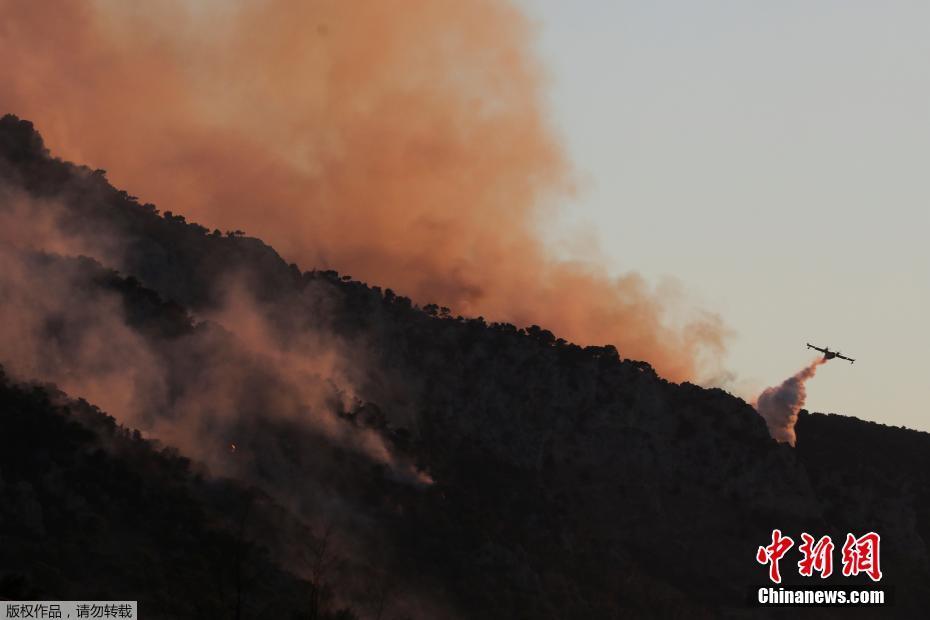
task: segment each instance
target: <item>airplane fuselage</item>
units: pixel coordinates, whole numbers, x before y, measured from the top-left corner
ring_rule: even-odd
[[[844,356],[838,351],[835,352],[828,349],[828,347],[821,348],[807,343],[807,348],[816,350],[823,353],[823,359],[828,360],[838,358],[849,361],[850,363],[854,363],[854,359]]]

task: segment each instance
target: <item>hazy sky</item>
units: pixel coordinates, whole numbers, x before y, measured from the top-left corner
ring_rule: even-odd
[[[840,349],[857,363],[831,361],[808,385],[808,408],[930,431],[930,409],[926,401],[930,345],[930,3],[893,1],[663,2],[521,0],[539,26],[539,52],[549,72],[551,113],[578,170],[579,198],[563,209],[558,230],[593,230],[612,271],[637,270],[657,284],[669,276],[681,281],[692,303],[719,313],[736,333],[730,345],[729,367],[738,374],[737,392],[746,397],[793,374],[812,358],[805,341]]]

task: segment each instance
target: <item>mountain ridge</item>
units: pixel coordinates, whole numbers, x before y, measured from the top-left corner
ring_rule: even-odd
[[[896,616],[906,617],[930,599],[927,589],[930,483],[917,464],[930,452],[930,434],[801,412],[796,450],[774,442],[753,407],[721,390],[664,381],[646,363],[622,359],[614,346],[578,347],[537,326],[522,327],[457,316],[434,305],[416,306],[411,300],[327,270],[303,272],[264,243],[234,231],[222,234],[138,201],[107,183],[104,173],[53,159],[30,123],[8,115],[0,119],[0,186],[27,207],[11,211],[11,223],[29,217],[54,223],[53,231],[26,226],[42,247],[11,251],[28,272],[86,293],[91,305],[118,299],[120,311],[112,313],[133,352],[143,351],[164,374],[163,403],[146,417],[168,428],[189,416],[190,393],[243,383],[254,396],[226,399],[238,411],[231,419],[198,402],[209,430],[196,432],[193,458],[247,486],[263,489],[319,542],[332,521],[349,571],[332,570],[325,578],[295,561],[281,544],[257,538],[291,576],[290,584],[324,583],[336,601],[364,617],[602,618],[643,615],[712,617],[745,613],[749,588],[764,583],[765,571],[753,558],[776,526],[786,532],[842,535],[843,530],[884,527],[886,581],[897,586]],[[337,369],[314,367],[293,382],[276,376],[292,362],[317,364],[319,350],[336,351]],[[79,342],[86,325],[58,320],[55,343]],[[96,250],[94,260],[48,256],[47,247]],[[865,460],[869,442],[898,447],[897,458]],[[281,393],[301,402],[292,416],[269,416]],[[248,312],[222,313],[237,290],[247,291]],[[324,425],[306,425],[307,411],[330,411]],[[235,380],[218,381],[203,369],[226,368]],[[260,319],[260,340],[250,340],[253,320]],[[351,570],[367,575],[367,585],[354,582]],[[1,573],[22,575],[8,563],[0,563]],[[295,478],[312,490],[290,488]],[[854,439],[856,459],[845,457]],[[238,462],[227,452],[232,441]]]

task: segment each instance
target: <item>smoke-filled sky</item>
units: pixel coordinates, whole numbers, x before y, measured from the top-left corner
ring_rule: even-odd
[[[809,385],[809,407],[927,429],[918,390],[926,373],[928,282],[926,158],[929,141],[926,6],[889,3],[593,3],[406,0],[393,3],[271,0],[224,3],[19,2],[0,0],[1,109],[33,120],[55,154],[107,170],[114,185],[211,228],[242,229],[266,240],[303,268],[330,267],[410,296],[418,303],[438,302],[464,313],[526,325],[534,322],[581,344],[614,343],[625,357],[645,359],[670,379],[722,380],[725,367],[736,373],[725,385],[750,398],[809,362],[804,341],[838,347],[859,360],[854,367],[828,364]]]
[[[730,346],[729,366],[739,372],[738,392],[747,398],[795,373],[812,359],[805,342],[839,348],[857,362],[830,361],[807,384],[809,410],[840,412],[885,423],[930,430],[926,391],[930,346],[930,214],[930,36],[930,4],[923,2],[656,2],[525,0],[521,4],[540,26],[537,47],[550,77],[547,90],[553,117],[579,173],[579,191],[551,236],[557,240],[569,229],[594,230],[613,272],[635,267],[652,283],[673,275],[709,310],[717,311],[737,333]]]
[[[23,3],[0,0],[4,21],[0,36],[0,107],[34,121],[55,154],[108,170],[111,181],[143,199],[212,228],[240,229],[264,239],[303,268],[332,268],[412,297],[415,302],[448,305],[456,312],[521,325],[539,324],[578,344],[614,344],[625,357],[648,360],[666,377],[677,380],[718,377],[727,333],[717,316],[677,302],[630,271],[610,279],[598,261],[562,262],[539,238],[538,227],[573,191],[574,176],[545,108],[544,71],[534,52],[534,30],[516,6],[496,0],[406,0],[395,2],[252,0],[237,3],[76,1]]]

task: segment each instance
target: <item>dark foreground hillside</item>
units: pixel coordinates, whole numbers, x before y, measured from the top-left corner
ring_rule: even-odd
[[[6,368],[0,402],[2,508],[0,512],[0,597],[137,598],[149,617],[187,617],[206,609],[211,617],[352,614],[365,618],[489,618],[752,617],[750,586],[765,584],[766,570],[753,559],[774,528],[843,538],[845,531],[882,533],[883,586],[894,587],[895,606],[859,617],[919,617],[930,601],[930,480],[930,435],[833,416],[802,414],[796,450],[773,442],[752,407],[722,391],[664,381],[645,363],[625,359],[612,346],[579,348],[546,331],[460,317],[330,272],[302,272],[257,239],[207,229],[138,201],[108,184],[104,173],[52,159],[30,124],[7,115],[0,122],[0,215],[9,234],[1,238],[10,322],[22,321],[42,355],[26,355],[15,331],[6,331],[0,359]],[[79,399],[103,383],[127,389],[127,399],[112,401],[118,423]],[[33,379],[69,386],[68,394],[23,385]],[[173,453],[134,434],[133,427],[178,449]],[[786,582],[801,582],[793,572],[786,556]],[[837,609],[807,615],[836,618]],[[840,577],[834,583],[864,583]]]
[[[0,373],[0,497],[0,547],[2,551],[0,594],[4,598],[32,600],[108,600],[117,594],[142,601],[144,617],[288,617],[353,618],[347,609],[330,609],[329,600],[322,600],[314,583],[298,579],[276,566],[266,550],[248,541],[246,535],[256,524],[241,522],[248,505],[270,517],[280,510],[256,489],[245,489],[227,481],[207,481],[193,470],[189,461],[171,450],[151,445],[84,401],[71,401],[50,387],[16,386]]]

